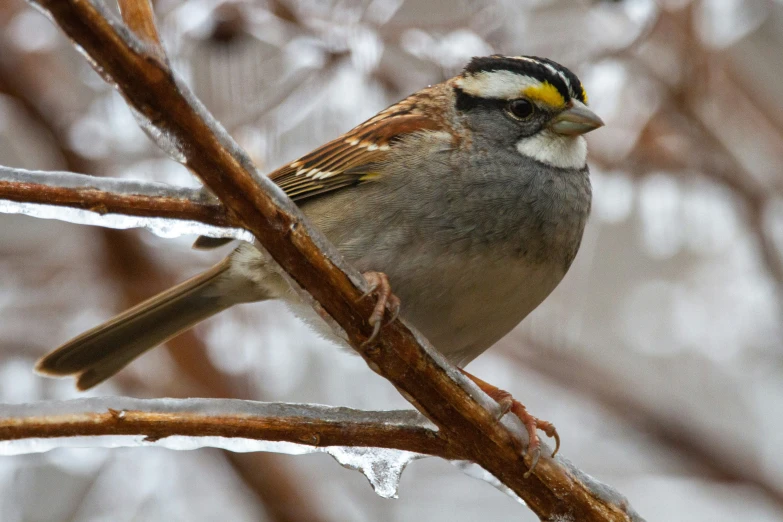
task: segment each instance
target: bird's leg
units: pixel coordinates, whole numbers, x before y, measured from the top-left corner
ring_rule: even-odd
[[[540,439],[537,433],[538,429],[542,430],[546,435],[555,439],[556,446],[552,456],[553,458],[560,448],[560,438],[554,425],[548,421],[542,420],[530,414],[524,405],[518,401],[508,392],[490,384],[461,369],[459,370],[470,379],[484,392],[499,404],[501,408],[501,417],[509,411],[519,418],[527,430],[529,437],[527,453],[532,459],[530,468],[526,475],[530,474],[534,469],[540,457]]]
[[[387,306],[391,313],[391,317],[390,322],[394,321],[398,316],[401,304],[399,299],[392,292],[388,276],[381,272],[375,272],[372,271],[363,273],[363,276],[371,288],[362,297],[362,299],[372,295],[377,295],[377,300],[372,313],[368,319],[368,323],[374,328],[372,334],[363,344],[369,344],[376,338],[383,324],[383,319]]]

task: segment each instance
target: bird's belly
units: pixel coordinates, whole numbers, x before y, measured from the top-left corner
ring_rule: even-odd
[[[493,253],[432,251],[432,243],[414,241],[403,247],[399,245],[391,252],[377,242],[362,245],[362,254],[357,256],[357,250],[340,248],[348,260],[361,271],[381,271],[388,275],[394,292],[401,300],[401,315],[423,333],[431,343],[455,365],[463,366],[471,361],[509,332],[547,297],[564,276],[564,266],[561,262],[533,263],[523,258],[502,256]],[[234,261],[244,260],[252,266],[247,274],[266,274],[254,284],[264,288],[264,293],[284,299],[293,312],[323,336],[340,344],[345,344],[314,311],[293,292],[281,278],[271,276],[264,268],[264,259],[253,247],[239,248]]]
[[[490,254],[473,253],[469,256],[442,254],[435,256],[426,252],[416,253],[408,249],[390,259],[386,253],[383,259],[374,259],[372,253],[354,261],[360,269],[383,271],[389,276],[393,291],[402,300],[401,314],[426,336],[430,342],[454,364],[463,366],[475,358],[509,332],[545,299],[563,277],[562,267],[553,263],[549,265],[531,264],[521,258],[496,257]]]

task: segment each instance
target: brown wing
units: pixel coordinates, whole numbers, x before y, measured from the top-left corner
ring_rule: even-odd
[[[400,138],[410,133],[422,130],[437,130],[443,126],[421,114],[413,113],[414,107],[403,102],[390,108],[338,138],[322,146],[299,159],[271,173],[269,177],[295,201],[300,201],[311,197],[358,184],[371,179],[374,175],[372,167],[385,158],[389,151]]]
[[[393,146],[404,136],[420,130],[439,130],[444,128],[444,122],[431,119],[422,114],[421,105],[431,105],[433,97],[428,88],[392,106],[338,138],[318,148],[299,159],[272,172],[268,177],[282,188],[291,199],[300,202],[306,199],[343,188],[357,185],[374,177],[373,166],[384,159]],[[205,249],[217,248],[233,240],[230,238],[209,238],[202,235],[194,244],[194,248]]]

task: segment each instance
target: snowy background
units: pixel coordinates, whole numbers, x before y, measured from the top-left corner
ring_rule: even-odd
[[[563,438],[563,454],[586,472],[618,488],[648,521],[775,521],[783,519],[783,161],[783,3],[779,0],[670,0],[662,1],[488,0],[156,0],[159,25],[175,68],[263,170],[270,170],[331,139],[409,93],[457,73],[471,56],[493,53],[546,55],[576,70],[607,127],[589,136],[595,198],[592,218],[574,267],[556,292],[515,331],[468,367],[472,373],[512,392],[536,414],[555,423]],[[0,214],[0,404],[107,395],[142,397],[223,397],[319,403],[369,409],[406,408],[409,404],[359,359],[319,340],[276,304],[248,305],[230,310],[144,357],[89,394],[78,394],[70,383],[33,376],[32,363],[51,348],[131,305],[211,265],[226,253],[191,251],[192,236],[165,241],[145,231],[116,231]],[[376,497],[362,475],[341,468],[327,455],[236,454],[215,449],[180,452],[160,448],[70,449],[0,459],[0,519],[4,521],[405,521],[534,521],[535,517],[508,497],[435,458],[412,463],[403,477],[397,501]],[[157,150],[139,129],[121,98],[104,84],[50,22],[19,0],[0,2],[0,164],[35,169],[54,169],[197,186],[190,173]]]

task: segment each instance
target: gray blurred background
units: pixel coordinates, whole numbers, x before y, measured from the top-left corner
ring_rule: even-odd
[[[155,6],[166,47],[177,70],[263,170],[270,170],[333,138],[411,92],[454,75],[471,56],[493,53],[544,55],[569,66],[584,80],[591,104],[608,125],[589,136],[595,200],[592,217],[577,261],[561,286],[520,327],[470,366],[469,371],[509,391],[561,431],[564,454],[586,472],[618,488],[648,521],[783,521],[783,124],[783,3],[779,0],[474,0],[157,0]],[[471,479],[446,462],[430,459],[413,463],[403,476],[399,500],[378,499],[360,474],[343,469],[324,454],[298,457],[203,450],[182,452],[153,449],[67,449],[0,460],[0,521],[21,521],[475,521],[534,521],[534,515],[485,483]],[[35,359],[68,338],[217,261],[226,253],[191,251],[192,237],[164,241],[147,232],[109,230],[0,214],[0,402],[15,403],[78,397],[70,381],[43,380],[30,372]],[[19,0],[0,2],[0,164],[35,169],[58,169],[195,186],[197,182],[183,167],[167,159],[138,128],[120,96],[105,85],[50,22]],[[316,338],[277,304],[260,304],[231,309],[142,358],[89,395],[238,397],[258,400],[314,402],[370,409],[409,407],[396,391],[358,359]]]

